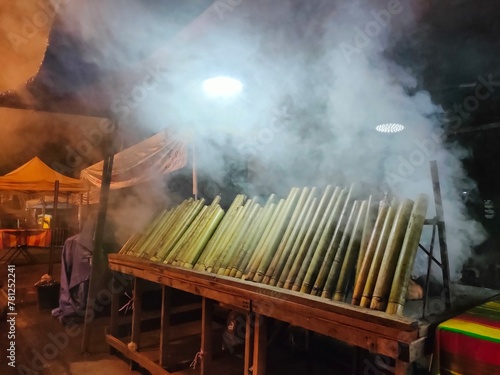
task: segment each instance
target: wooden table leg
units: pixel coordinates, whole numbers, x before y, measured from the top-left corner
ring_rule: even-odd
[[[135,277],[134,281],[133,298],[133,310],[132,325],[131,340],[136,346],[136,350],[139,350],[140,346],[141,325],[142,315],[142,301],[144,282],[142,279]]]
[[[254,315],[251,313],[247,313],[246,316],[245,338],[244,361],[244,375],[250,375],[250,369],[252,365],[252,355],[253,351],[252,342],[252,331],[253,323],[252,319]]]
[[[396,360],[395,367],[395,375],[411,375],[412,373],[412,364],[398,360]]]
[[[213,301],[204,297],[203,296],[202,303],[202,321],[201,344],[201,375],[209,375],[211,366],[213,350],[213,330],[212,326],[213,316]]]
[[[268,322],[266,317],[257,313],[255,314],[254,341],[253,371],[252,375],[265,375],[266,371],[267,344],[267,326]]]
[[[165,367],[168,365],[168,348],[170,329],[170,322],[171,300],[172,292],[171,288],[166,286],[162,286],[162,298],[161,319],[160,342],[160,355],[159,362],[160,366]]]
[[[369,361],[368,356],[369,351],[365,349],[360,347],[354,346],[353,349],[353,358],[352,375],[362,375],[370,372],[376,369],[375,365]]]

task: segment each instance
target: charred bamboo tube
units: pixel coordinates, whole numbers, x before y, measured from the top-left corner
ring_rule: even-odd
[[[280,242],[283,238],[288,224],[290,220],[298,200],[300,189],[294,187],[287,198],[283,211],[277,221],[274,223],[270,233],[263,246],[263,250],[259,259],[257,259],[258,267],[256,273],[253,278],[253,281],[260,282],[262,281],[267,270],[276,252]]]
[[[358,259],[357,258],[355,280],[357,280],[368,245],[371,234],[373,230],[377,214],[374,207],[373,202],[373,198],[371,194],[368,199],[367,208],[367,212],[365,218],[361,240]]]
[[[200,224],[208,209],[208,206],[204,206],[191,224],[186,230],[182,236],[169,254],[168,253],[163,262],[163,263],[167,264],[171,264],[175,260],[177,255],[187,241],[188,241]]]
[[[392,314],[403,315],[403,310],[405,305],[407,292],[411,274],[413,267],[419,243],[423,228],[429,200],[427,195],[422,194],[417,197],[414,205],[403,242],[401,253],[399,257],[389,297],[389,301],[386,312]]]
[[[261,217],[259,224],[256,228],[255,233],[251,238],[247,246],[244,251],[245,255],[239,265],[237,271],[235,275],[236,278],[242,278],[253,256],[258,243],[262,237],[276,209],[276,204],[274,203],[266,204],[266,205],[263,209]]]
[[[306,254],[301,264],[299,264],[299,268],[293,285],[292,290],[296,291],[300,290],[304,279],[306,275],[313,258],[316,253],[318,249],[318,245],[324,231],[330,228],[326,228],[327,224],[331,221],[329,219],[340,193],[340,188],[336,187],[333,191],[333,193],[330,198],[327,206],[324,212],[321,216],[318,226],[314,231],[314,235],[310,244],[307,249]],[[333,188],[330,185],[324,190]]]
[[[325,298],[331,299],[333,291],[337,284],[340,274],[341,269],[354,226],[357,215],[359,208],[359,201],[354,201],[352,209],[346,224],[345,230],[341,240],[329,273],[321,296]]]
[[[293,235],[296,224],[300,218],[304,207],[310,194],[311,190],[307,187],[303,188],[299,197],[298,201],[284,235],[277,249],[262,281],[263,284],[268,284],[271,278],[275,271],[278,264],[286,249],[290,249],[296,235],[296,233],[294,237]]]
[[[383,202],[378,213],[368,244],[365,255],[356,280],[351,303],[354,305],[359,305],[368,276],[369,271],[371,266],[382,230],[387,213],[389,209],[389,204],[386,198]]]
[[[252,199],[247,201],[245,204],[239,211],[236,216],[234,220],[234,228],[232,232],[227,241],[221,249],[220,255],[214,265],[215,272],[219,274],[224,274],[227,263],[225,261],[227,258],[229,262],[230,253],[234,250],[235,242],[237,242],[242,232],[242,226],[243,226],[248,212],[253,203]]]
[[[192,229],[191,235],[178,251],[176,257],[172,260],[171,264],[175,266],[179,266],[184,264],[190,256],[193,251],[199,250],[197,244],[200,239],[205,237],[204,232],[213,228],[213,221],[216,220],[215,229],[219,222],[218,216],[224,214],[220,212],[222,210],[218,204],[220,197],[216,197],[200,219],[198,225]]]
[[[243,278],[247,280],[252,280],[256,272],[262,258],[263,254],[266,250],[265,246],[267,245],[269,237],[272,236],[272,231],[275,224],[280,218],[284,211],[286,207],[286,199],[281,199],[278,204],[274,213],[260,240],[248,265],[245,271]]]
[[[333,235],[330,241],[325,254],[324,259],[317,276],[311,293],[313,295],[321,295],[337,251],[345,230],[348,218],[350,208],[352,203],[351,198],[353,192],[354,186],[352,185],[349,190]]]
[[[334,297],[333,299],[337,301],[344,301],[347,294],[348,285],[355,270],[356,260],[359,252],[367,210],[368,201],[362,201],[360,205],[359,209],[347,250],[344,259],[335,291]]]
[[[313,284],[316,279],[325,256],[327,246],[338,224],[347,195],[346,189],[342,189],[328,220],[325,231],[323,233],[320,239],[315,253],[301,287],[300,292],[309,294],[312,290]]]
[[[276,282],[276,286],[280,287],[284,286],[288,276],[296,258],[302,242],[312,221],[313,217],[318,205],[318,198],[313,197],[311,204],[308,208],[306,212],[306,216],[304,218],[302,227],[300,229],[295,242],[287,258],[283,257],[282,261],[284,264],[282,267],[280,263],[278,266],[283,270],[280,275]],[[270,285],[273,285],[273,277],[270,283]]]
[[[260,205],[256,204],[255,207],[256,209],[255,218],[250,220],[249,223],[248,231],[246,232],[241,244],[239,246],[236,251],[236,255],[234,258],[234,262],[231,267],[231,269],[228,276],[235,277],[239,267],[245,257],[249,247],[249,245],[254,237],[259,225],[262,215],[263,209]]]
[[[332,187],[328,186],[325,190],[321,198],[320,202],[311,222],[310,226],[308,228],[305,236],[302,242],[296,257],[288,275],[287,275],[285,283],[283,287],[286,289],[291,289],[293,286],[300,268],[307,254],[307,252],[312,241],[321,219],[323,216],[331,196],[332,191]]]
[[[168,254],[169,254],[177,243],[182,237],[186,231],[203,208],[205,202],[203,198],[191,204],[189,208],[183,211],[185,212],[179,212],[173,220],[173,226],[169,232],[168,236],[164,236],[164,240],[163,245],[159,248],[157,252],[150,260],[163,262]]]
[[[394,221],[399,203],[395,197],[391,203],[390,207],[388,208],[384,223],[376,247],[372,262],[370,266],[362,294],[360,305],[362,307],[370,307],[372,297],[384,254]]]
[[[407,199],[402,202],[398,208],[393,226],[382,261],[381,268],[384,272],[379,272],[375,286],[371,303],[369,308],[385,311],[387,303],[388,296],[394,276],[395,269],[397,264],[406,230],[414,202],[411,200]]]
[[[218,225],[222,219],[224,215],[224,211],[220,206],[215,208],[213,213],[198,239],[192,246],[192,248],[187,257],[185,258],[183,266],[191,269],[196,262],[204,248],[208,242],[210,238],[215,231]]]
[[[219,249],[219,244],[222,238],[230,224],[231,224],[238,206],[239,208],[243,204],[245,197],[244,195],[237,195],[230,206],[223,218],[216,231],[211,238],[203,252],[200,256],[197,262],[194,267],[195,269],[205,271],[207,266],[207,260],[213,256],[213,253]]]
[[[249,210],[249,212],[246,216],[239,232],[238,237],[230,248],[226,257],[224,267],[224,271],[223,275],[228,276],[234,268],[236,273],[235,265],[238,259],[238,255],[237,250],[241,247],[243,242],[250,232],[252,223],[254,222],[261,208],[258,204],[254,203]]]

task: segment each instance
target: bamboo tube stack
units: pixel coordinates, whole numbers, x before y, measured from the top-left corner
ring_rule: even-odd
[[[419,195],[415,201],[408,199],[378,198],[374,195],[363,195],[355,185],[348,188],[329,186],[322,189],[316,187],[292,188],[286,198],[280,198],[272,195],[262,204],[256,199],[238,194],[226,212],[219,206],[220,196],[208,205],[202,200],[188,199],[175,208],[161,212],[141,234],[135,234],[125,244],[119,253],[147,259],[177,267],[182,267],[246,280],[339,301],[349,300],[353,305],[385,311],[391,314],[402,314],[408,285],[426,214],[428,197]]]

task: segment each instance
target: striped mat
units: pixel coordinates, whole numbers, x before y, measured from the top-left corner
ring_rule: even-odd
[[[26,245],[29,247],[50,247],[51,241],[51,230],[41,229],[39,230],[0,230],[0,249],[9,249],[16,246]]]
[[[436,336],[436,349],[435,354],[436,366],[440,368],[433,373],[443,375],[455,374],[470,375],[500,375],[500,300],[487,302],[440,324],[437,329]]]

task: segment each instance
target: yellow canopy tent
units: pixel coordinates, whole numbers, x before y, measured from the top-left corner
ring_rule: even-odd
[[[51,168],[37,157],[35,157],[18,168],[7,174],[0,177],[0,191],[45,192],[54,191],[56,181],[59,181],[59,192],[84,192],[89,189],[84,182],[78,179],[68,177],[59,173]]]

